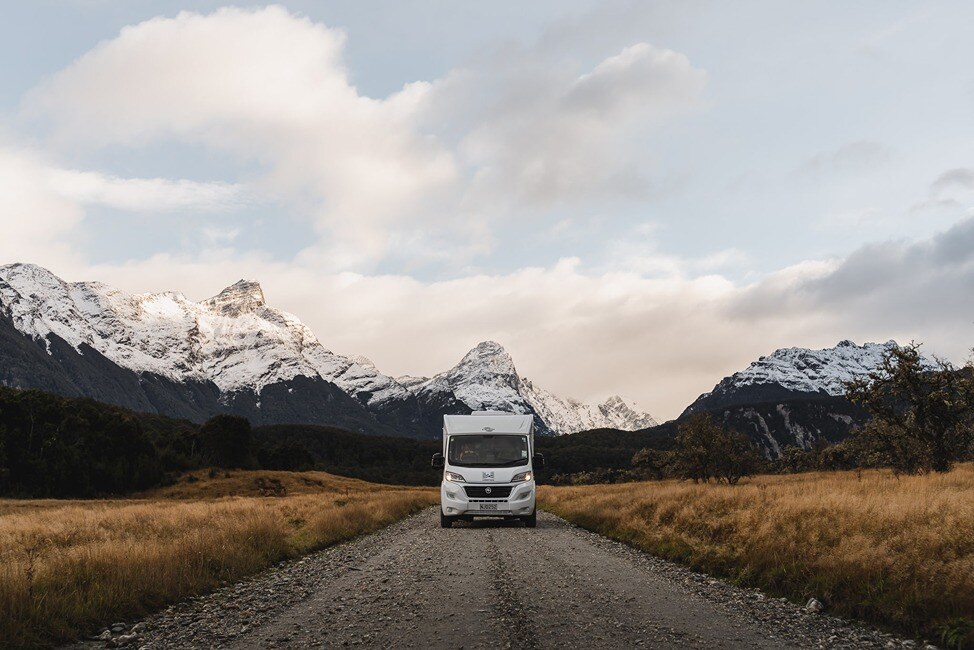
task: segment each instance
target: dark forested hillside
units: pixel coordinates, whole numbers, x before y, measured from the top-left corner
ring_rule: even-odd
[[[166,473],[194,466],[196,426],[190,422],[137,413],[84,398],[68,398],[32,390],[27,391],[0,387],[0,494],[17,496],[74,497],[124,493],[157,485],[164,480]]]
[[[537,449],[546,457],[546,467],[537,473],[540,481],[547,482],[554,478],[595,472],[599,475],[586,480],[613,481],[615,473],[631,469],[633,455],[642,448],[666,449],[671,445],[671,434],[665,424],[645,430],[632,432],[613,429],[599,429],[581,432],[567,436],[537,438]]]
[[[315,469],[376,482],[416,485],[433,485],[439,482],[440,472],[431,468],[430,459],[441,447],[440,440],[425,440],[388,436],[369,436],[336,428],[310,425],[272,425],[257,428],[253,431],[259,449],[261,467],[268,469],[302,470]]]
[[[252,431],[246,418],[220,414],[202,424],[133,411],[85,398],[72,398],[39,391],[0,387],[0,495],[32,497],[84,497],[127,493],[163,484],[177,472],[209,466],[281,469],[319,469],[384,483],[434,484],[439,474],[429,466],[429,459],[439,445],[435,442],[393,437],[372,436],[330,427],[293,425],[258,428]],[[228,445],[247,448],[234,448],[232,453],[225,453]]]
[[[126,493],[166,483],[178,472],[213,465],[295,470],[316,469],[377,482],[435,486],[441,474],[430,467],[430,456],[440,449],[440,441],[367,435],[332,427],[308,425],[275,425],[251,429],[245,419],[225,415],[217,416],[203,424],[132,411],[85,398],[72,398],[39,391],[0,387],[0,496],[83,497]],[[632,455],[641,448],[666,446],[669,439],[665,431],[626,432],[604,429],[553,438],[537,437],[538,450],[546,455],[547,467],[538,474],[542,483],[554,475],[629,468]],[[250,449],[234,449],[234,454],[215,454],[213,440],[223,435],[235,445],[246,444]]]

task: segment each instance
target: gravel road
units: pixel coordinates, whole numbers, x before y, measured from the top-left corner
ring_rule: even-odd
[[[540,513],[536,529],[487,520],[440,529],[436,509],[429,509],[370,536],[279,566],[216,592],[169,608],[133,626],[117,626],[111,640],[77,644],[80,649],[122,644],[135,648],[291,648],[359,646],[385,648],[709,648],[884,648],[915,647],[890,636],[748,590],[740,589],[645,554],[572,525],[548,513]]]

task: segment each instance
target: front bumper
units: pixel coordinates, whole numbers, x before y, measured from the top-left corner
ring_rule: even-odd
[[[535,482],[531,481],[512,484],[508,483],[488,484],[492,487],[512,487],[510,495],[504,498],[468,497],[463,486],[482,486],[481,484],[457,483],[446,481],[441,482],[441,510],[444,515],[452,516],[514,517],[531,515],[535,510],[535,501],[536,497]],[[488,508],[494,507],[497,509],[484,509],[485,504]]]

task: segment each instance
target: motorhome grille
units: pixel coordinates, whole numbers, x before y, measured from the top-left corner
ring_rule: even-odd
[[[505,498],[509,496],[513,486],[493,486],[471,485],[463,487],[468,497],[491,498]]]

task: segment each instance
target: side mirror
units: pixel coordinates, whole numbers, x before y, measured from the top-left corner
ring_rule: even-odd
[[[431,466],[435,468],[444,468],[445,464],[444,458],[442,453],[435,453],[432,457],[431,462]]]
[[[539,453],[535,453],[532,459],[533,469],[536,470],[543,469],[545,466],[545,459],[543,455]]]

